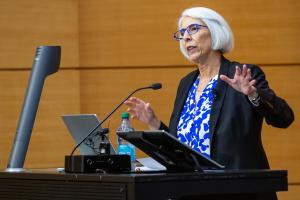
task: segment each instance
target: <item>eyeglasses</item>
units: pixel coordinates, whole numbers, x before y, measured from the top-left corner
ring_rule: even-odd
[[[192,24],[187,27],[188,28],[183,28],[175,32],[173,36],[175,40],[179,41],[182,40],[186,30],[189,35],[192,35],[196,33],[202,28],[207,28],[207,26],[198,24]]]

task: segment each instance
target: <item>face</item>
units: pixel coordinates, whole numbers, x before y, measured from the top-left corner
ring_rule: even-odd
[[[185,49],[189,57],[190,62],[199,63],[208,56],[211,51],[211,36],[209,31],[207,27],[202,27],[197,32],[191,35],[188,34],[187,31],[184,33],[182,41]],[[182,21],[180,29],[181,28],[185,28],[192,24],[196,24],[205,25],[201,20],[189,17],[185,17]]]

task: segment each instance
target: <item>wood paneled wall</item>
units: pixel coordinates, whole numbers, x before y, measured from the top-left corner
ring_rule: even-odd
[[[80,63],[82,67],[121,66],[169,66],[187,64],[178,50],[178,44],[172,39],[178,17],[184,9],[194,6],[203,6],[212,8],[221,13],[227,20],[231,26],[235,35],[236,45],[235,51],[229,57],[236,59],[242,62],[247,62],[265,64],[274,64],[299,63],[299,48],[300,40],[299,36],[300,32],[299,26],[300,22],[300,18],[297,13],[300,8],[300,3],[296,0],[283,1],[277,0],[256,0],[248,1],[226,0],[217,0],[213,1],[207,0],[162,0],[158,1],[148,0],[113,1],[107,0],[87,0],[85,1],[80,1],[79,17],[80,21]]]
[[[299,129],[300,123],[297,118],[300,112],[299,93],[300,55],[299,46],[300,2],[296,0],[254,0],[250,1],[224,0],[211,1],[207,0],[142,0],[114,0],[59,0],[47,1],[29,0],[25,1],[11,0],[2,0],[0,4],[0,151],[0,168],[5,168],[15,133],[36,46],[43,45],[62,45],[62,59],[60,72],[52,75],[46,80],[25,164],[25,168],[62,167],[64,156],[70,152],[74,144],[60,118],[60,114],[75,113],[97,113],[101,119],[123,98],[135,88],[160,81],[163,85],[162,91],[142,91],[136,95],[151,103],[160,118],[168,124],[178,83],[181,77],[196,67],[186,61],[179,51],[177,42],[172,39],[172,35],[176,28],[176,21],[182,10],[189,7],[198,6],[210,7],[223,15],[232,27],[235,37],[235,50],[226,57],[241,62],[259,64],[265,72],[271,86],[279,96],[285,98],[294,110],[296,119],[289,129],[277,129],[264,124],[263,131],[264,144],[272,169],[289,169],[290,192],[279,193],[280,199],[289,200],[300,196],[300,177],[296,171],[300,168]],[[111,129],[110,136],[115,145],[115,131],[120,121],[121,112],[127,110],[124,106],[104,124]],[[146,129],[143,124],[133,120],[136,129]],[[144,156],[140,151],[137,156]]]
[[[0,45],[0,68],[7,68],[11,69],[18,68],[30,68],[32,64],[32,56],[35,52],[36,46],[45,45],[62,45],[63,58],[61,64],[62,67],[77,67],[79,63],[78,48],[78,0],[54,0],[50,1],[42,0],[31,0],[25,1],[11,0],[0,1]]]

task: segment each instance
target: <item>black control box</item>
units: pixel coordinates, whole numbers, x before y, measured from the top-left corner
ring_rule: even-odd
[[[65,156],[65,172],[70,173],[112,173],[129,172],[131,171],[131,167],[130,156],[128,155],[78,155],[74,156]]]

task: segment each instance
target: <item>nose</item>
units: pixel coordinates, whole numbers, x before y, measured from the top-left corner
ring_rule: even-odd
[[[187,30],[184,32],[183,39],[185,42],[192,40],[190,39],[192,39],[190,35]]]

